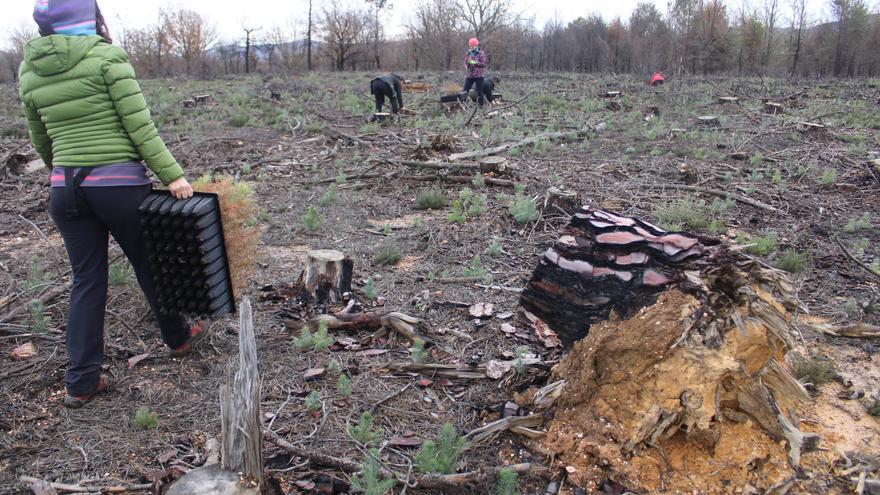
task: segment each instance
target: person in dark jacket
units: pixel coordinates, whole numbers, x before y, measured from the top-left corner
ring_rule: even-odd
[[[401,76],[394,74],[382,76],[376,78],[371,81],[370,89],[375,98],[375,107],[377,113],[382,112],[385,98],[388,98],[391,105],[393,114],[397,114],[403,109],[404,105],[402,95],[402,84],[403,80]]]
[[[500,82],[500,79],[497,77],[485,77],[483,83],[483,92],[485,96],[489,103],[495,103],[494,91],[496,87]]]
[[[193,191],[182,170],[158,134],[126,53],[114,44],[95,0],[37,0],[33,14],[41,36],[27,42],[20,70],[20,96],[32,143],[51,173],[49,213],[62,236],[71,264],[73,279],[65,338],[70,363],[65,376],[67,395],[64,406],[79,408],[99,393],[109,389],[109,377],[102,374],[104,340],[104,319],[108,285],[108,236],[112,234],[133,267],[137,279],[159,323],[163,339],[175,355],[187,352],[205,331],[201,323],[190,326],[181,316],[159,314],[156,293],[139,223],[138,208],[153,186],[147,168],[179,199],[192,197]]]
[[[472,87],[476,88],[478,99],[478,104],[482,109],[484,102],[484,91],[483,84],[485,75],[486,63],[486,58],[484,53],[479,47],[479,41],[476,37],[469,40],[469,49],[466,54],[464,62],[467,71],[467,75],[463,91],[465,95],[468,95]]]

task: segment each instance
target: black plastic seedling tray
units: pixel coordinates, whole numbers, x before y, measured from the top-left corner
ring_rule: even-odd
[[[216,317],[235,311],[234,297],[229,270],[218,195],[210,193],[195,193],[192,198],[182,200],[174,199],[168,191],[157,190],[151,192],[139,208],[141,226],[143,231],[160,310],[163,314],[179,314],[200,317]]]

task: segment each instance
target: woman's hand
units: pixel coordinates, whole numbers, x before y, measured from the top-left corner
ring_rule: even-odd
[[[188,182],[184,177],[180,177],[174,181],[169,184],[168,187],[172,195],[177,199],[185,199],[189,198],[193,196],[193,190],[191,186]]]

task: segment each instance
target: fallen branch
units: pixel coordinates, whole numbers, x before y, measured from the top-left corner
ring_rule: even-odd
[[[817,325],[813,327],[824,334],[835,337],[864,338],[880,338],[880,326],[872,325],[860,322],[835,328],[826,325]]]
[[[525,96],[514,102],[510,104],[490,111],[485,114],[487,117],[492,114],[498,112],[514,107],[518,105],[532,95],[536,91],[531,91],[525,95]]]
[[[876,273],[871,267],[855,257],[849,252],[843,244],[837,237],[838,236],[831,234],[832,238],[846,256],[848,258],[873,276],[878,279],[880,279],[880,274]]]
[[[473,430],[466,435],[468,443],[465,449],[469,450],[487,441],[508,430],[523,434],[532,438],[540,438],[544,436],[544,432],[533,430],[532,428],[540,426],[543,422],[543,416],[538,414],[534,414],[526,416],[511,416],[497,420],[486,425]]]
[[[139,492],[150,491],[153,486],[152,484],[124,485],[102,486],[88,486],[74,485],[59,483],[50,483],[40,479],[28,476],[20,476],[21,481],[28,484],[32,487],[38,486],[45,491],[41,492],[34,491],[42,495],[46,495],[59,492],[68,493],[96,493],[109,494]],[[51,487],[52,491],[45,490],[46,486]]]
[[[403,165],[408,167],[417,168],[437,170],[454,169],[480,170],[480,166],[478,163],[466,162],[436,162],[438,161],[429,162],[405,160],[396,160],[386,159],[385,162],[391,164]]]
[[[747,197],[739,194],[726,191],[695,186],[672,184],[663,184],[658,187],[664,188],[704,193],[724,198],[728,197],[745,204],[770,212],[778,212],[778,209],[770,205]]]
[[[426,175],[422,176],[402,176],[398,179],[404,180],[427,181],[444,181],[458,183],[472,183],[474,178],[470,176],[457,176],[435,175]],[[485,177],[484,180],[486,184],[512,188],[514,188],[516,184],[515,182],[508,180]]]
[[[528,137],[518,142],[503,144],[495,147],[474,151],[449,155],[448,160],[452,162],[464,159],[475,158],[496,155],[511,149],[537,143],[544,140],[576,139],[580,140],[588,137],[591,133],[600,131],[605,128],[606,123],[600,123],[594,126],[588,126],[579,131],[569,132],[548,132]]]
[[[366,330],[377,331],[385,328],[389,328],[412,342],[420,340],[430,347],[434,343],[431,339],[425,336],[424,332],[430,331],[430,326],[423,320],[398,312],[390,312],[385,314],[375,313],[359,313],[355,314],[339,313],[332,315],[326,314],[317,316],[302,325],[298,322],[291,320],[282,321],[289,329],[298,330],[304,327],[314,330],[322,323],[326,323],[329,330]]]
[[[548,469],[541,465],[529,463],[523,463],[507,466],[488,467],[475,471],[445,475],[433,474],[423,475],[417,478],[416,482],[416,486],[420,488],[438,489],[445,493],[444,490],[460,490],[466,487],[476,485],[482,484],[490,480],[495,479],[502,470],[509,470],[521,474],[539,474],[544,472]]]

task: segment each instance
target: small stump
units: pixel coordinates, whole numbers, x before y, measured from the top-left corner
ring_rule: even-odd
[[[717,116],[706,115],[708,116],[697,116],[697,124],[708,127],[720,127],[720,122]]]
[[[353,270],[353,261],[342,253],[334,250],[313,250],[306,253],[306,268],[304,276],[304,288],[313,299],[319,303],[330,302],[336,303],[343,300],[343,294],[351,291],[351,285]]]
[[[602,94],[603,97],[608,98],[617,98],[621,96],[621,91],[607,91]]]
[[[493,172],[498,173],[504,173],[507,169],[507,158],[499,156],[490,156],[479,159],[480,172],[487,173]]]
[[[718,103],[721,104],[738,104],[738,97],[730,96],[724,96],[718,98]]]
[[[773,102],[764,102],[764,112],[772,115],[784,113],[784,108],[781,104]]]

